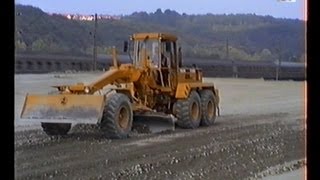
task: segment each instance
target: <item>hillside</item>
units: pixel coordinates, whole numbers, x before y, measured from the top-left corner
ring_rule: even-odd
[[[130,15],[124,16],[119,20],[98,20],[97,39],[98,52],[103,53],[110,52],[111,47],[115,45],[120,50],[122,49],[123,41],[128,39],[129,35],[136,32],[145,32],[152,31],[169,32],[178,35],[183,50],[184,56],[217,59],[226,59],[226,45],[227,39],[229,46],[229,59],[242,60],[275,60],[280,54],[282,59],[289,61],[300,61],[303,54],[304,46],[304,28],[303,21],[290,19],[284,19],[274,18],[270,16],[259,16],[252,14],[216,15],[212,14],[200,15],[194,15],[180,14],[171,10],[164,10],[158,9],[155,13],[137,12]],[[16,25],[15,36],[16,52],[21,53],[48,53],[81,54],[92,54],[93,42],[94,21],[86,21],[70,20],[61,15],[50,15],[37,8],[30,6],[16,5],[15,21]]]

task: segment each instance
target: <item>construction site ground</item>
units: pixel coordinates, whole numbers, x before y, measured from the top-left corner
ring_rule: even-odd
[[[221,115],[213,126],[194,129],[176,129],[176,131],[156,134],[143,134],[132,131],[130,138],[121,140],[112,140],[104,138],[100,132],[98,127],[94,125],[74,125],[67,136],[59,137],[49,137],[41,129],[40,123],[29,123],[19,121],[19,117],[26,93],[38,93],[45,94],[53,89],[49,86],[82,82],[89,82],[97,78],[102,72],[88,73],[19,74],[15,76],[15,158],[15,179],[154,179],[256,179],[263,178],[268,179],[293,179],[287,173],[292,172],[297,179],[304,177],[306,152],[305,147],[305,82],[297,81],[266,81],[259,79],[205,78],[205,82],[213,82],[220,91],[221,101]],[[277,178],[273,175],[280,175]]]

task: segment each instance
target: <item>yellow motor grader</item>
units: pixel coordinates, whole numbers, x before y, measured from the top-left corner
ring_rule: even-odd
[[[124,51],[128,53],[132,63],[130,64],[120,64],[117,58],[115,47],[113,50],[113,66],[95,81],[89,84],[79,83],[72,85],[66,85],[52,86],[58,90],[55,94],[27,94],[21,114],[20,120],[25,121],[35,121],[40,122],[45,133],[49,135],[64,135],[68,133],[72,124],[98,124],[102,132],[109,138],[127,138],[135,122],[142,119],[140,122],[148,123],[148,121],[162,121],[161,117],[168,117],[174,126],[176,125],[182,128],[196,128],[200,126],[208,126],[213,124],[219,112],[219,94],[213,83],[203,83],[203,77],[202,70],[198,68],[190,68],[182,67],[182,56],[181,49],[177,44],[177,37],[171,34],[165,33],[138,33],[130,36],[130,41],[124,41]],[[108,85],[109,91],[105,91]]]

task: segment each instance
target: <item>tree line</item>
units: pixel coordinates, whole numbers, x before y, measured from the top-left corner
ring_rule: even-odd
[[[253,14],[223,14],[217,15],[208,13],[203,15],[189,15],[184,13],[180,14],[175,11],[168,9],[164,11],[157,9],[154,13],[136,12],[130,15],[122,16],[120,20],[106,19],[98,20],[98,25],[96,37],[97,41],[96,43],[98,53],[111,53],[112,45],[121,50],[123,45],[123,41],[128,39],[131,34],[139,32],[169,32],[177,35],[179,39],[179,44],[182,48],[184,56],[212,59],[221,59],[263,61],[274,61],[280,58],[285,61],[302,62],[305,54],[304,50],[305,28],[303,21],[296,19],[291,19],[275,18],[271,16],[261,16]],[[70,20],[63,16],[56,14],[50,15],[35,7],[22,5],[15,5],[15,49],[17,53],[51,53],[66,54],[89,55],[93,53],[93,43],[94,21],[88,21]]]

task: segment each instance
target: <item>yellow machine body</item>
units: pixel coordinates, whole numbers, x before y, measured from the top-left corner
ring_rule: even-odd
[[[71,85],[65,85],[53,86],[58,89],[58,93],[53,95],[45,95],[27,94],[21,115],[21,120],[31,120],[40,122],[57,123],[99,123],[102,117],[108,94],[100,94],[100,91],[108,85],[113,85],[113,92],[125,94],[129,99],[134,113],[150,111],[162,112],[168,114],[173,114],[173,106],[176,101],[188,98],[192,91],[200,91],[206,89],[213,91],[216,108],[219,103],[219,94],[213,83],[203,83],[203,77],[202,70],[198,68],[186,68],[182,67],[182,58],[181,49],[176,45],[177,37],[173,35],[165,33],[138,33],[130,37],[131,42],[127,48],[132,62],[131,64],[120,64],[117,59],[115,48],[113,51],[113,66],[93,82],[86,85],[82,83]]]

